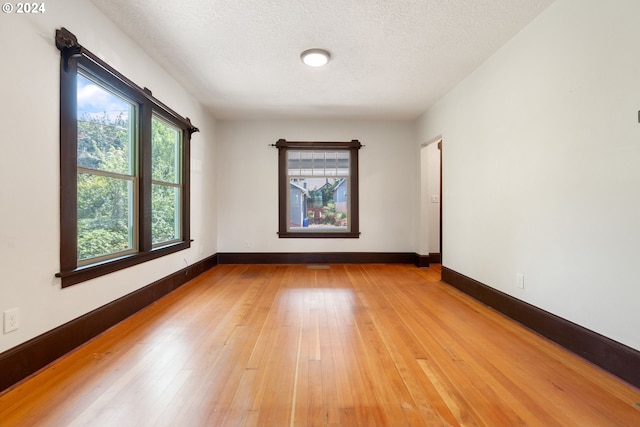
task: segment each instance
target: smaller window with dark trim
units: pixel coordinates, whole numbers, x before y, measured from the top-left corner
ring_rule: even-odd
[[[61,214],[60,251],[62,287],[68,286],[163,256],[190,247],[189,218],[189,167],[190,135],[198,130],[190,122],[154,98],[149,90],[138,86],[79,44],[75,36],[63,28],[56,31],[56,45],[61,52],[60,85],[60,118]]]
[[[279,238],[359,238],[358,193],[358,150],[363,146],[356,140],[345,142],[322,142],[288,141],[281,139],[275,145],[279,150]]]

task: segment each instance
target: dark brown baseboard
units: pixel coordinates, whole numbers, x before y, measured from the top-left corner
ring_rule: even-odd
[[[213,255],[179,271],[116,300],[0,354],[0,391],[4,390],[33,374],[65,354],[91,339],[145,307],[151,304],[207,270],[217,265],[217,256]]]
[[[432,262],[436,264],[441,263],[441,258],[440,253],[430,253],[427,255],[422,255],[416,254],[416,266],[422,268],[428,268]]]
[[[393,252],[389,253],[375,252],[345,252],[293,253],[278,253],[271,252],[267,253],[218,253],[218,264],[315,264],[319,263],[340,264],[370,264],[381,263],[412,264],[417,265],[418,262],[416,253],[397,253]]]
[[[420,268],[427,268],[429,267],[431,262],[432,262],[430,255],[422,255],[416,254],[416,266]]]
[[[97,309],[0,354],[0,391],[8,388],[38,371],[65,354],[88,341],[111,327],[166,295],[200,274],[220,263],[232,264],[323,263],[396,263],[417,264],[417,257],[416,253],[358,253],[228,253],[216,254],[105,305]]]
[[[482,283],[443,266],[442,271],[442,280],[447,283],[556,343],[635,386],[640,388],[640,352],[588,329],[559,317],[490,287]]]
[[[291,264],[320,263],[394,263],[413,264],[421,268],[423,263],[437,262],[430,257],[413,253],[223,253],[214,255],[151,284],[0,354],[0,391],[4,390],[33,374],[58,358],[103,332],[109,328],[176,289],[185,283],[218,264],[260,264],[287,263]],[[442,280],[575,353],[639,388],[640,386],[640,352],[501,292],[443,266],[442,271]]]

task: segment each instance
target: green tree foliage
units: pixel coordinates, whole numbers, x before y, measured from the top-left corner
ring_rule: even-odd
[[[89,170],[78,173],[78,259],[86,259],[130,249],[132,245],[132,219],[133,181],[129,179],[122,179],[91,173],[91,170],[108,172],[125,175],[130,175],[131,166],[130,155],[132,147],[128,114],[123,112],[113,119],[105,113],[99,116],[86,114],[78,121],[78,165]]]
[[[331,202],[334,202],[334,197],[335,191],[341,182],[341,179],[328,179],[327,177],[326,183],[319,189],[322,194],[323,205],[327,206],[326,205]]]
[[[325,184],[318,188],[310,191],[311,206],[316,209],[320,209],[321,213],[321,217],[317,223],[330,226],[337,226],[342,225],[342,221],[345,217],[344,214],[336,212],[336,205],[334,200],[334,196],[336,189],[340,184],[342,180],[340,179],[331,179],[327,178]]]
[[[78,173],[78,259],[87,259],[128,250],[134,248],[134,209],[135,201],[134,186],[135,165],[134,158],[137,153],[133,127],[129,118],[134,115],[124,111],[113,118],[106,113],[100,115],[84,114],[78,122],[78,165],[81,169]],[[180,238],[179,218],[181,171],[180,166],[181,134],[179,130],[163,121],[153,118],[152,126],[152,243],[159,243]]]
[[[106,112],[101,115],[84,114],[78,122],[78,166],[86,168],[122,174],[132,174],[130,156],[133,150],[132,131],[129,120],[129,112],[121,112],[114,118],[109,117]]]
[[[161,120],[154,118],[152,122],[152,178],[154,182],[152,189],[152,242],[157,243],[169,241],[179,238],[181,231],[179,227],[180,221],[179,214],[181,197],[180,188],[169,184],[181,184],[180,156],[181,148],[181,134],[179,130],[171,125]]]

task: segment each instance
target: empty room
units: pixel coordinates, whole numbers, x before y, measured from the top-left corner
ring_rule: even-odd
[[[634,268],[640,260],[640,38],[640,2],[633,0],[328,0],[324,1],[170,0],[59,0],[28,3],[5,1],[0,14],[0,109],[3,122],[0,251],[0,426],[636,426],[640,425],[640,282]]]

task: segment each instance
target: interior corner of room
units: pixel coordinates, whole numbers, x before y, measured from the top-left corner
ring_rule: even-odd
[[[639,281],[634,270],[640,255],[640,174],[639,71],[640,2],[629,0],[577,0],[488,2],[506,7],[488,15],[462,0],[424,2],[425,14],[397,20],[410,5],[397,0],[386,6],[399,13],[374,15],[376,32],[356,22],[360,12],[351,2],[332,1],[336,16],[315,24],[338,25],[336,31],[306,41],[303,26],[277,17],[321,7],[308,2],[297,6],[272,5],[276,10],[241,21],[245,34],[233,22],[248,11],[227,2],[143,2],[72,0],[42,3],[45,7],[19,14],[16,3],[5,3],[0,21],[0,55],[8,60],[0,73],[4,143],[0,145],[2,228],[0,235],[0,256],[4,274],[0,288],[0,369],[0,390],[10,387],[95,336],[219,264],[360,263],[410,264],[418,269],[441,263],[444,281],[640,388]],[[189,158],[189,240],[181,250],[63,288],[60,277],[60,147],[60,53],[53,38],[60,27],[68,28],[87,49],[135,82],[157,104],[182,114],[200,130],[191,136]],[[361,141],[357,163],[359,233],[351,238],[279,238],[278,151],[271,146],[280,139],[295,141]],[[301,60],[302,51],[326,49],[325,66],[308,68]],[[449,8],[455,13],[448,22],[461,26],[451,45],[445,20],[428,21]],[[483,35],[475,50],[464,48],[476,32]],[[206,30],[196,25],[210,15]],[[379,42],[397,50],[381,52]],[[148,175],[149,189],[160,181]],[[223,3],[230,9],[211,12]],[[442,63],[429,63],[430,54]]]

